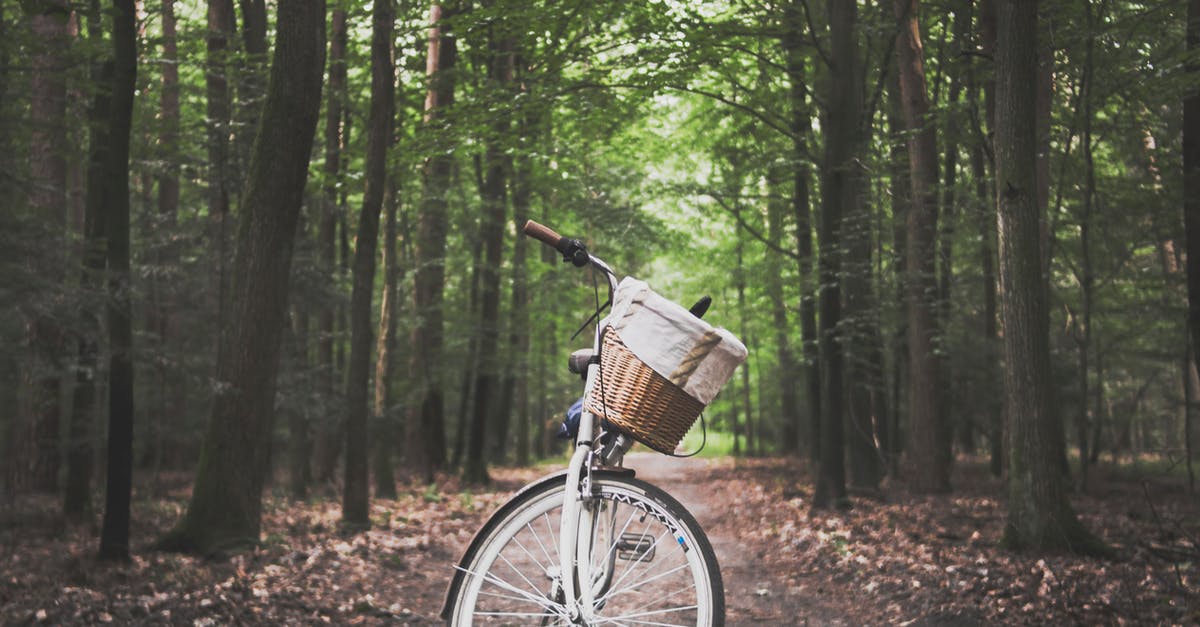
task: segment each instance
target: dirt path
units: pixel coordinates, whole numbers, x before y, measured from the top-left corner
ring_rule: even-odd
[[[1101,561],[1080,556],[1013,553],[999,546],[1005,522],[1001,485],[982,464],[961,468],[956,493],[934,496],[910,493],[899,485],[888,485],[886,494],[855,498],[852,510],[812,512],[806,466],[789,459],[674,459],[651,453],[634,453],[626,459],[639,476],[670,493],[695,515],[715,548],[723,576],[729,625],[785,625],[1200,624],[1200,601],[1193,559],[1173,561],[1162,556],[1195,556],[1200,505],[1179,482],[1121,481],[1094,476],[1093,494],[1072,499],[1085,525],[1101,533],[1122,555],[1118,561]],[[340,529],[340,502],[328,498],[299,503],[283,498],[269,498],[264,509],[263,544],[251,551],[210,559],[155,551],[150,543],[178,520],[184,508],[190,477],[180,476],[169,497],[135,499],[134,553],[129,563],[96,562],[96,526],[61,524],[55,498],[35,495],[0,513],[0,624],[92,625],[97,624],[226,625],[327,624],[342,625],[443,624],[437,616],[454,563],[485,520],[521,487],[554,469],[540,468],[495,468],[491,487],[482,490],[445,475],[434,485],[410,481],[402,484],[398,499],[373,502],[371,530],[352,533]]]
[[[772,547],[755,540],[757,536],[746,531],[764,522],[747,515],[749,511],[738,507],[736,492],[727,489],[727,471],[734,462],[729,459],[677,459],[654,453],[631,453],[626,459],[626,465],[637,470],[637,476],[664,489],[683,504],[697,519],[708,536],[715,550],[724,582],[727,608],[727,625],[760,625],[847,624],[845,611],[821,599],[824,583],[811,581],[794,572],[770,566],[767,557]]]

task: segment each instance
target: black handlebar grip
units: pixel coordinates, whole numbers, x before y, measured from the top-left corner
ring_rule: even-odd
[[[699,300],[690,308],[689,312],[697,318],[702,318],[709,308],[712,302],[711,297],[706,295]]]

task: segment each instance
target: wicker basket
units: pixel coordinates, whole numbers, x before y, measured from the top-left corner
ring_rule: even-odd
[[[601,352],[601,376],[586,398],[585,409],[605,419],[618,429],[630,435],[640,442],[659,452],[672,454],[705,406],[645,364],[629,350],[616,333],[611,331],[604,334]]]

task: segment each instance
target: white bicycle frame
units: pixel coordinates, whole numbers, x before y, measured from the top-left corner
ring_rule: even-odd
[[[590,498],[590,470],[596,453],[596,415],[584,409],[581,415],[575,450],[568,465],[559,537],[560,573],[566,607],[572,620],[582,617],[588,624],[594,620],[593,611],[595,592],[592,585],[591,545],[593,522],[591,509],[584,506],[586,499]],[[616,289],[616,279],[610,267],[599,259],[589,254],[590,261],[595,270],[602,270],[608,280],[610,301]],[[584,395],[585,399],[598,382],[600,374],[600,363],[588,363]],[[609,319],[606,315],[597,325],[593,341],[594,356],[600,354],[602,333],[608,327]],[[580,595],[576,598],[577,582]]]

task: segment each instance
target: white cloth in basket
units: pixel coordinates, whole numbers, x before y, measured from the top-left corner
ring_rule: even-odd
[[[645,282],[627,276],[619,283],[610,315],[611,327],[638,359],[692,397],[706,405],[712,400],[747,356],[747,349],[733,334],[722,328],[716,328],[691,314],[687,309],[655,293]]]

